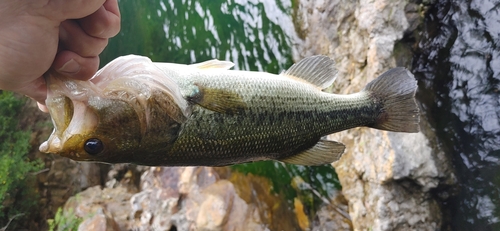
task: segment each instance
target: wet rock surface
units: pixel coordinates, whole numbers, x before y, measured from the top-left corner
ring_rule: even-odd
[[[330,139],[341,141],[347,146],[346,154],[334,165],[343,188],[343,193],[349,204],[349,213],[355,230],[440,230],[442,223],[441,211],[438,198],[431,193],[433,189],[455,184],[456,180],[447,156],[436,147],[435,136],[426,122],[422,120],[421,126],[422,132],[415,134],[395,133],[363,128],[354,129],[330,135]],[[403,62],[395,60],[394,49],[396,43],[418,25],[418,4],[387,0],[363,1],[357,2],[333,1],[300,1],[298,16],[298,26],[304,41],[298,48],[298,53],[304,56],[323,54],[334,58],[338,63],[339,74],[332,91],[344,94],[358,92],[370,81],[385,71]]]

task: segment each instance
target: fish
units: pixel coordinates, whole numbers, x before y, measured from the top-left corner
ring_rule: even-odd
[[[412,73],[403,67],[390,69],[366,85],[360,92],[344,95],[328,93],[322,90],[333,84],[338,72],[333,59],[321,55],[304,58],[280,74],[261,72],[229,70],[235,65],[230,61],[211,60],[190,65],[170,63],[152,62],[147,56],[127,55],[115,59],[98,71],[90,81],[70,79],[53,72],[47,72],[45,76],[48,90],[46,104],[53,122],[54,129],[48,140],[40,145],[40,152],[57,154],[78,161],[91,161],[107,163],[130,163],[152,166],[223,166],[256,161],[270,160],[299,165],[323,165],[337,161],[345,151],[345,145],[339,142],[326,139],[327,135],[357,127],[366,127],[388,131],[412,133],[419,132],[419,109],[415,99],[417,83]]]

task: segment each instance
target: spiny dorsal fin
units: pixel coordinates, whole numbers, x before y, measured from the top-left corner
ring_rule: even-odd
[[[200,69],[224,69],[226,70],[232,68],[234,65],[235,64],[229,61],[222,61],[216,59],[210,60],[203,62],[189,65]]]
[[[335,61],[330,58],[326,56],[311,56],[303,59],[293,65],[286,71],[281,74],[281,75],[293,77],[302,79],[312,84],[324,89],[332,84],[336,78],[338,70],[335,67]]]
[[[286,158],[279,161],[287,163],[301,165],[308,165],[312,166],[317,165],[329,164],[338,160],[343,154],[345,149],[345,145],[339,142],[327,140],[320,140],[316,145],[309,149],[291,157]]]
[[[247,107],[241,96],[234,92],[217,89],[205,88],[201,86],[195,84],[198,88],[197,93],[191,96],[188,96],[188,101],[195,103],[209,110],[221,113],[232,114],[238,114]]]

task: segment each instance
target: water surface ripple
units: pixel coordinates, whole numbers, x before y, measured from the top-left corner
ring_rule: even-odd
[[[446,202],[450,215],[452,230],[500,230],[500,33],[500,1],[490,0],[445,0],[436,3],[425,18],[425,29],[414,60],[414,71],[420,82],[420,96],[425,110],[436,130],[445,150],[450,152],[459,178],[460,186],[458,194]]]

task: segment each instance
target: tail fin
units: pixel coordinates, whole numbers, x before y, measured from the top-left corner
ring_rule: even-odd
[[[382,112],[375,124],[369,127],[385,130],[399,132],[419,132],[419,109],[415,101],[415,94],[417,87],[417,83],[412,73],[401,67],[394,68],[384,73],[376,79],[369,83],[364,89],[365,92],[368,92],[374,97],[383,105]]]

